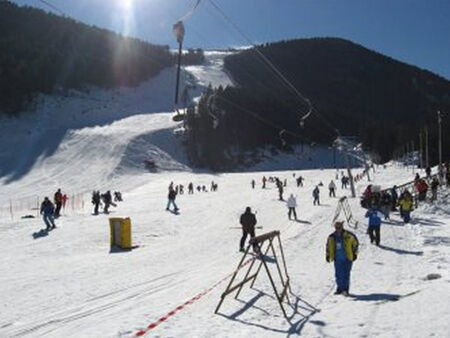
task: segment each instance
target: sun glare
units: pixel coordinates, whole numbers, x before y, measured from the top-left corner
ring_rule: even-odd
[[[135,21],[134,23],[134,9],[135,11],[134,4],[135,0],[115,0],[116,12],[114,16],[118,23],[121,27],[121,34],[128,35],[133,33]]]

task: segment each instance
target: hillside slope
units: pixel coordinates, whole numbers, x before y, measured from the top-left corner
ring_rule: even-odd
[[[305,128],[301,129],[298,125],[299,118],[307,112],[306,102],[300,98],[284,83],[278,79],[268,65],[254,49],[248,49],[229,56],[225,60],[225,67],[231,75],[240,89],[230,90],[224,97],[277,123],[287,129],[318,142],[330,143],[336,135],[334,128],[339,129],[341,135],[349,135],[358,136],[368,150],[375,151],[381,155],[383,161],[389,160],[397,146],[402,145],[415,138],[421,128],[428,124],[430,133],[430,143],[434,143],[436,136],[435,127],[437,110],[447,111],[450,107],[450,84],[448,80],[431,73],[395,60],[343,39],[331,38],[312,38],[277,42],[255,47],[302,93],[310,99],[317,113],[312,115],[305,124]],[[241,111],[224,103],[222,108],[231,114]],[[430,153],[433,163],[438,158],[434,148]],[[450,126],[444,122],[444,130],[449,130]],[[450,156],[447,148],[444,158]],[[247,131],[240,131],[245,135]]]

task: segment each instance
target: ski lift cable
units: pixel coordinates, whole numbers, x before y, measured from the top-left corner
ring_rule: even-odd
[[[239,27],[213,0],[208,0],[211,4],[222,16],[244,39],[247,43],[251,45],[262,60],[270,69],[273,72],[277,75],[280,81],[288,88],[296,94],[302,104],[306,103],[308,107],[308,111],[303,117],[307,118],[312,110],[312,104],[310,100],[297,90],[297,89],[277,68],[257,47],[253,42]]]
[[[221,96],[217,96],[217,99],[221,100],[237,108],[263,123],[274,128],[275,129],[280,131],[280,133],[284,131],[285,133],[303,141],[306,141],[312,143],[312,140],[304,136],[300,136],[296,133],[289,130],[261,116],[255,112],[248,109],[240,105]]]
[[[198,7],[202,0],[196,0],[196,1],[187,13],[177,20],[178,21],[185,21],[191,16],[192,16]]]
[[[56,6],[49,2],[45,0],[38,0],[38,2],[40,2],[47,6],[48,7],[54,10],[60,14],[64,16],[66,16],[66,13]]]
[[[310,100],[297,90],[297,89],[276,67],[255,45],[252,41],[226,13],[222,9],[214,0],[209,0],[209,2],[221,15],[225,19],[243,38],[247,43],[251,45],[256,52],[260,57],[264,63],[272,72],[276,74],[278,79],[286,86],[294,92],[302,104],[306,103],[308,107],[308,111],[301,117],[300,124],[304,124],[305,121],[313,112],[318,115],[327,126],[332,129],[335,134],[340,135],[338,129],[331,124],[325,117],[314,108]]]

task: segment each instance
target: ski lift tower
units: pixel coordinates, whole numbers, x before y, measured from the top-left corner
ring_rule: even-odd
[[[351,171],[351,169],[349,155],[350,150],[353,150],[354,146],[350,145],[354,142],[349,141],[347,137],[338,136],[338,137],[334,142],[336,145],[337,149],[343,152],[345,156],[346,163],[348,175],[350,180],[350,184],[352,196],[355,199],[356,195],[353,177]]]
[[[177,74],[176,78],[175,101],[175,108],[177,112],[177,116],[173,119],[177,120],[181,120],[183,118],[180,114],[178,108],[179,85],[180,78],[181,60],[182,52],[182,48],[184,37],[185,31],[184,26],[182,21],[181,20],[174,24],[173,28],[173,32],[179,45],[178,55],[177,62]]]

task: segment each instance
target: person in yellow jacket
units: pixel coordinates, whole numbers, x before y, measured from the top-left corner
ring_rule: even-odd
[[[335,268],[335,276],[337,287],[335,294],[343,294],[344,296],[348,296],[350,283],[350,275],[352,264],[357,258],[359,243],[355,234],[343,228],[343,222],[337,222],[334,223],[335,231],[329,235],[326,246],[326,261],[329,262],[333,261]]]
[[[405,223],[409,223],[410,219],[410,214],[413,209],[414,209],[414,205],[412,196],[407,189],[402,194],[398,202],[398,205],[400,209],[400,215],[403,219]]]

